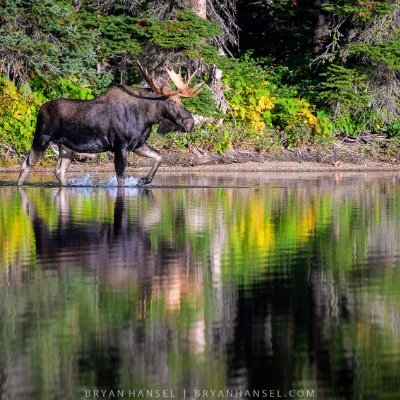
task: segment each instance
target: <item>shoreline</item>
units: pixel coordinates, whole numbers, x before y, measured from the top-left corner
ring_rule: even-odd
[[[173,171],[178,172],[187,171],[194,172],[198,171],[221,172],[296,172],[319,171],[323,172],[348,171],[400,171],[400,155],[396,147],[396,152],[383,153],[379,152],[366,152],[367,147],[351,144],[341,145],[337,143],[327,147],[310,147],[287,149],[283,148],[274,152],[257,151],[249,148],[229,148],[222,155],[208,149],[194,147],[183,149],[167,149],[157,146],[163,158],[159,171]],[[102,153],[107,155],[101,158],[91,154],[75,154],[68,172],[115,172],[112,153]],[[130,153],[128,157],[127,172],[134,171],[146,171],[153,165],[153,161]],[[52,172],[56,164],[56,155],[37,164],[33,171],[40,172]],[[0,172],[17,172],[20,168],[20,161],[16,159],[8,159],[10,165],[0,166]]]
[[[362,172],[369,171],[373,172],[386,171],[400,172],[400,165],[376,161],[371,161],[361,164],[339,163],[334,165],[307,161],[302,162],[290,161],[270,161],[260,162],[248,161],[240,163],[230,163],[212,164],[189,166],[177,165],[173,166],[169,165],[160,166],[158,173],[178,172],[183,173],[210,172],[214,173],[225,172],[300,172]],[[72,163],[67,173],[107,172],[114,173],[114,167],[113,163],[108,162],[99,164],[90,163]],[[54,169],[53,165],[46,166],[38,165],[33,169],[32,173],[53,173]],[[0,167],[0,173],[19,173],[20,165],[13,165],[9,167]],[[131,165],[127,167],[127,172],[138,172],[147,171],[150,166],[137,165],[137,166]]]

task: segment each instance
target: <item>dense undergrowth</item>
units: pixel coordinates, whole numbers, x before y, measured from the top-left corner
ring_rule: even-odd
[[[134,65],[136,57],[149,64],[177,63],[188,69],[201,64],[201,79],[208,83],[199,97],[185,100],[185,104],[192,113],[207,117],[207,122],[199,126],[190,134],[170,134],[162,138],[154,136],[153,142],[165,149],[204,148],[222,155],[229,148],[249,148],[259,151],[276,152],[280,149],[309,146],[323,146],[346,137],[356,137],[363,134],[384,136],[389,139],[376,146],[393,149],[400,138],[400,125],[392,107],[398,100],[398,93],[393,92],[386,105],[381,102],[377,88],[372,85],[378,72],[383,70],[385,79],[396,73],[399,67],[397,45],[399,40],[390,32],[378,43],[366,44],[360,41],[345,49],[346,60],[340,54],[324,59],[316,73],[311,71],[299,53],[295,63],[286,59],[257,58],[252,51],[235,57],[221,55],[218,48],[221,44],[221,25],[202,19],[187,9],[172,8],[168,15],[157,15],[161,2],[112,2],[113,7],[108,2],[78,1],[79,7],[73,7],[72,2],[62,0],[38,1],[6,0],[0,7],[0,164],[17,162],[29,149],[35,128],[38,109],[46,101],[60,97],[67,97],[88,100],[105,91],[110,85],[123,82],[133,86],[141,84],[141,79]],[[366,15],[361,5],[325,10],[336,15],[339,11],[344,18],[349,12],[349,30],[354,24],[373,33],[376,25],[382,18],[394,24],[400,7],[389,2],[389,6],[382,9],[373,4]],[[216,66],[222,70],[224,95],[229,106],[227,114],[222,115],[216,106],[211,88],[211,66]],[[52,161],[55,152],[49,151],[46,158]],[[293,32],[285,33],[287,41]]]
[[[363,132],[383,133],[397,140],[399,136],[400,124],[384,126],[372,119],[364,125],[348,116],[342,115],[336,120],[328,108],[318,107],[307,98],[298,96],[299,90],[295,85],[282,85],[282,74],[287,73],[285,69],[268,66],[261,61],[255,61],[249,53],[241,59],[224,59],[221,65],[224,69],[224,81],[225,95],[229,104],[228,114],[223,115],[217,110],[210,90],[206,89],[198,98],[185,100],[187,108],[195,114],[206,116],[208,121],[196,127],[192,133],[186,134],[172,133],[163,138],[154,134],[153,144],[162,148],[183,150],[194,147],[202,148],[222,154],[229,148],[246,148],[273,153],[284,147],[297,147],[319,145],[326,145],[345,136],[356,136]],[[18,161],[22,155],[29,150],[36,123],[36,115],[41,105],[46,101],[60,97],[66,97],[89,100],[94,97],[93,91],[87,84],[83,84],[76,78],[59,78],[48,81],[39,78],[18,85],[3,76],[0,80],[0,120],[1,164],[5,164]],[[50,161],[55,157],[55,152],[49,151],[46,158]]]

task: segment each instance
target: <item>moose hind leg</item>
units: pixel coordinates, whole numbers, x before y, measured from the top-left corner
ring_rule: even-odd
[[[162,161],[162,157],[160,153],[156,150],[150,146],[144,143],[141,147],[134,150],[135,153],[141,156],[154,159],[155,161],[148,175],[145,177],[140,178],[139,184],[147,184],[151,183]]]
[[[22,163],[18,180],[18,186],[22,186],[28,175],[41,156],[45,150],[45,149],[41,150],[35,149],[32,147],[28,154]]]
[[[59,158],[54,172],[56,176],[59,181],[61,186],[66,186],[66,180],[65,176],[69,166],[70,165],[73,152],[63,146],[59,146]]]

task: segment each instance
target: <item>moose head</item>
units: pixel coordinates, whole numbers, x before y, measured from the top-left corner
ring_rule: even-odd
[[[163,97],[167,98],[165,110],[163,117],[159,123],[159,127],[158,132],[162,134],[177,130],[176,122],[185,132],[192,132],[194,125],[194,120],[191,114],[185,107],[181,99],[181,98],[190,98],[198,95],[204,90],[200,87],[205,83],[203,82],[190,88],[190,84],[197,72],[197,70],[192,74],[186,83],[182,77],[180,70],[178,74],[172,69],[165,68],[169,78],[160,85],[153,72],[151,76],[150,76],[147,70],[138,63],[138,67],[149,86],[155,93]],[[176,90],[172,89],[169,83],[169,79],[175,86]]]

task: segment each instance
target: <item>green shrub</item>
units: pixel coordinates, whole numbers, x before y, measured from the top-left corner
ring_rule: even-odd
[[[229,148],[247,148],[254,149],[258,151],[265,151],[274,152],[282,145],[279,137],[275,130],[265,130],[261,132],[251,131],[246,127],[242,125],[236,125],[232,123],[226,122],[221,125],[209,124],[195,128],[194,131],[188,134],[181,134],[171,133],[166,136],[157,135],[153,133],[150,139],[151,144],[168,149],[175,148],[181,150],[192,148],[201,148],[216,152],[221,155],[225,153]]]
[[[191,133],[185,134],[181,134],[171,133],[166,136],[165,144],[164,147],[169,148],[176,148],[180,150],[183,150],[190,147],[198,147],[210,150],[215,151],[219,154],[223,154],[228,148],[232,146],[231,135],[230,128],[226,125],[218,126],[214,124],[207,124],[207,125],[196,127]]]
[[[274,98],[272,94],[273,89],[273,85],[268,81],[266,72],[263,67],[251,58],[251,53],[247,53],[241,60],[233,60],[225,66],[226,70],[223,78],[225,86],[225,95],[237,122],[245,125],[250,129],[257,131],[261,131],[272,125],[271,116],[271,111],[274,107]]]
[[[46,98],[50,99],[54,99],[62,97],[66,97],[75,99],[88,100],[93,99],[94,97],[90,88],[87,82],[81,82],[77,77],[72,77],[68,79],[60,77],[49,80],[44,80],[40,78],[37,78],[31,81],[30,82],[30,86],[33,91],[42,93]]]
[[[396,138],[400,139],[400,122],[396,122],[392,124],[387,126],[386,125],[386,130],[389,137],[392,138]]]
[[[41,105],[50,99],[65,96],[73,98],[86,99],[94,98],[88,88],[76,85],[76,78],[71,78],[71,80],[61,79],[48,86],[44,85],[38,81],[32,83],[32,86],[27,83],[17,87],[15,83],[4,77],[0,79],[0,141],[10,146],[19,154],[23,154],[29,150],[36,125],[36,121],[37,113]],[[34,92],[31,87],[35,88]]]
[[[324,113],[315,113],[315,106],[311,105],[306,99],[297,97],[297,88],[291,86],[277,85],[282,74],[282,70],[277,67],[265,67],[251,57],[251,53],[247,53],[241,60],[231,60],[225,67],[224,81],[226,88],[225,93],[235,119],[238,123],[247,127],[250,132],[258,132],[261,136],[265,130],[272,127],[284,131],[283,135],[285,144],[292,146],[296,146],[300,144],[317,140],[326,140],[333,137],[333,125],[328,121],[329,117]]]
[[[19,88],[11,81],[5,78],[1,78],[0,81],[0,137],[1,142],[10,145],[16,151],[21,154],[25,152],[29,149],[36,124],[36,117],[38,109],[46,100],[42,93],[38,92],[31,92],[29,85],[25,84]]]
[[[362,132],[366,129],[366,125],[354,119],[353,115],[349,113],[343,113],[334,119],[334,129],[337,134],[341,135],[352,136],[356,136]]]
[[[230,137],[230,133],[228,130],[224,130],[223,129],[221,139],[214,143],[214,148],[217,153],[221,155],[229,148],[233,145],[232,144]]]
[[[277,98],[275,102],[275,106],[272,118],[274,125],[275,126],[282,129],[289,129],[297,125],[306,125],[313,127],[318,123],[317,119],[312,113],[312,108],[308,101],[304,99],[296,98]]]
[[[211,90],[206,86],[204,86],[203,90],[197,97],[189,98],[182,98],[183,102],[190,112],[194,114],[199,115],[206,117],[219,117],[220,113],[216,106]]]
[[[334,135],[334,123],[333,123],[331,115],[330,115],[325,112],[321,110],[319,111],[318,111],[316,115],[317,119],[317,123],[315,129],[317,139],[321,141],[329,141],[333,139]]]

